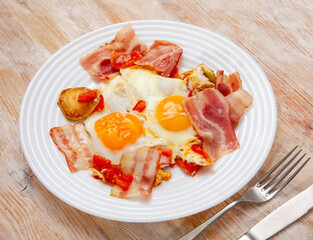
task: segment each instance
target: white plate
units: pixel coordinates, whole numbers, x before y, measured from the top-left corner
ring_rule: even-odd
[[[70,87],[86,86],[91,87],[95,85],[85,70],[79,65],[79,58],[103,44],[112,40],[117,32],[125,23],[108,26],[89,33],[73,41],[54,54],[40,69],[31,82],[24,96],[20,114],[20,134],[22,146],[27,160],[34,173],[49,190],[58,197],[75,208],[93,215],[114,220],[134,222],[152,222],[169,220],[187,216],[205,210],[218,204],[237,192],[253,177],[263,164],[271,148],[276,130],[277,114],[275,98],[268,80],[258,64],[243,50],[229,40],[210,31],[191,25],[175,22],[153,21],[137,21],[131,22],[138,36],[150,46],[154,40],[167,40],[181,46],[184,52],[179,65],[180,73],[203,62],[215,70],[222,69],[228,74],[236,70],[241,74],[243,81],[243,86],[253,97],[254,101],[252,105],[245,113],[235,131],[241,146],[238,150],[222,158],[212,167],[203,168],[194,178],[186,175],[177,167],[172,169],[173,177],[170,181],[162,183],[159,187],[155,188],[150,199],[145,201],[120,199],[109,196],[110,192],[110,187],[91,177],[91,172],[88,170],[75,173],[70,173],[63,155],[52,141],[49,134],[50,128],[63,125],[67,123],[56,103],[61,90]]]

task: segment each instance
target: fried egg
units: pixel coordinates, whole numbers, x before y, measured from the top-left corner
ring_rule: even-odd
[[[104,99],[105,107],[102,112],[95,112],[85,120],[85,125],[88,132],[89,132],[97,153],[111,160],[114,164],[118,164],[123,153],[130,151],[143,146],[163,146],[172,149],[175,156],[184,157],[188,144],[197,135],[185,113],[181,103],[188,97],[189,92],[185,83],[182,79],[168,78],[163,77],[152,71],[143,69],[136,67],[126,69],[121,70],[121,75],[111,80],[102,82],[96,87],[101,93]],[[140,113],[132,110],[135,105],[140,100],[144,100],[146,104],[145,110]],[[187,154],[191,159],[190,153]]]

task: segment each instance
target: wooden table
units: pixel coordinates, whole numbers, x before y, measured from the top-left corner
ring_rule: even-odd
[[[254,1],[244,0],[231,2],[227,0],[218,1],[210,0],[196,1],[126,0],[94,1],[0,0],[0,95],[1,99],[0,118],[1,167],[0,172],[0,239],[176,239],[194,228],[243,194],[246,187],[230,198],[216,206],[201,213],[188,217],[167,222],[153,223],[125,223],[103,219],[89,215],[74,208],[61,201],[46,189],[31,171],[23,154],[19,140],[18,118],[22,99],[27,87],[35,73],[50,56],[66,44],[88,32],[110,24],[132,20],[149,19],[171,20],[193,24],[216,32],[229,38],[250,54],[262,68],[266,74],[273,88],[277,102],[278,118],[277,132],[272,149],[268,158],[257,175],[252,181],[266,172],[287,152],[297,143],[310,155],[313,154],[313,1],[280,1],[260,0]],[[313,183],[313,161],[310,161],[300,175],[282,192],[270,202],[259,205],[240,205],[229,212],[205,232],[199,239],[236,239],[272,211]],[[313,213],[311,212],[274,237],[273,239],[313,239]]]

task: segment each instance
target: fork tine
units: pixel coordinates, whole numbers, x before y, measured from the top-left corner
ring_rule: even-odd
[[[266,178],[267,180],[267,177],[271,174],[286,160],[294,151],[298,146],[298,145],[296,146],[286,155],[268,172],[257,184],[257,187],[260,187],[263,183]]]
[[[299,151],[281,168],[274,176],[265,183],[263,185],[263,189],[265,189],[280,175],[293,161],[300,153],[303,150],[301,150]]]
[[[266,193],[268,194],[272,194],[270,195],[274,196],[280,192],[292,179],[296,176],[307,163],[311,158],[310,157],[297,169],[298,170],[294,172],[280,187],[274,191],[270,193]]]
[[[271,186],[266,189],[267,191],[268,192],[269,192],[275,188],[290,172],[294,169],[305,156],[307,154],[303,154],[305,155],[301,155],[303,156],[291,166],[277,181]],[[289,161],[288,164],[285,165],[289,165]],[[294,159],[293,157],[292,161]],[[281,172],[280,170],[279,174]],[[285,167],[284,168],[285,170]]]

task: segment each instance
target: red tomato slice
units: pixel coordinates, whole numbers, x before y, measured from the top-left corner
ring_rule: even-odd
[[[189,91],[188,97],[192,97],[193,96],[193,92],[194,91],[190,90]]]
[[[161,155],[162,155],[170,159],[172,158],[172,150],[170,149],[162,149]]]
[[[200,165],[197,165],[193,163],[189,163],[180,158],[176,158],[175,161],[178,166],[183,170],[192,176],[194,176],[201,167]]]
[[[104,100],[102,95],[100,95],[100,99],[98,104],[94,110],[95,111],[93,112],[98,111],[100,112],[104,110]]]
[[[112,51],[111,56],[111,64],[112,68],[119,69],[121,69],[129,67],[133,65],[134,65],[135,61],[139,60],[142,56],[139,52],[135,51],[129,54],[125,54],[114,51]]]
[[[146,102],[143,100],[139,100],[133,108],[132,110],[140,112],[144,111],[144,110],[146,107]]]
[[[191,145],[190,146],[191,150],[192,150],[197,153],[201,155],[205,158],[209,157],[207,153],[201,148],[201,144],[193,144]]]
[[[192,150],[197,153],[203,156],[206,160],[210,162],[210,164],[214,164],[213,163],[210,157],[203,149],[201,144],[194,144],[190,145],[191,150]]]
[[[107,168],[111,167],[112,165],[111,166],[111,161],[103,157],[96,155],[94,155],[93,158],[93,168],[94,168],[100,172],[104,169]]]
[[[93,160],[93,168],[97,169],[98,171],[102,173],[106,181],[110,183],[115,184],[119,186],[124,190],[128,190],[131,183],[133,179],[133,175],[124,172],[118,168],[118,167],[111,164],[111,161],[103,157],[96,155],[94,155]]]
[[[97,91],[95,90],[88,90],[88,91],[81,93],[78,95],[78,102],[88,102],[94,100],[97,96]]]
[[[108,182],[116,184],[124,190],[128,190],[131,183],[133,179],[133,176],[124,172],[121,170],[117,168],[113,167],[114,168],[105,169],[107,170],[103,171],[103,175]]]

